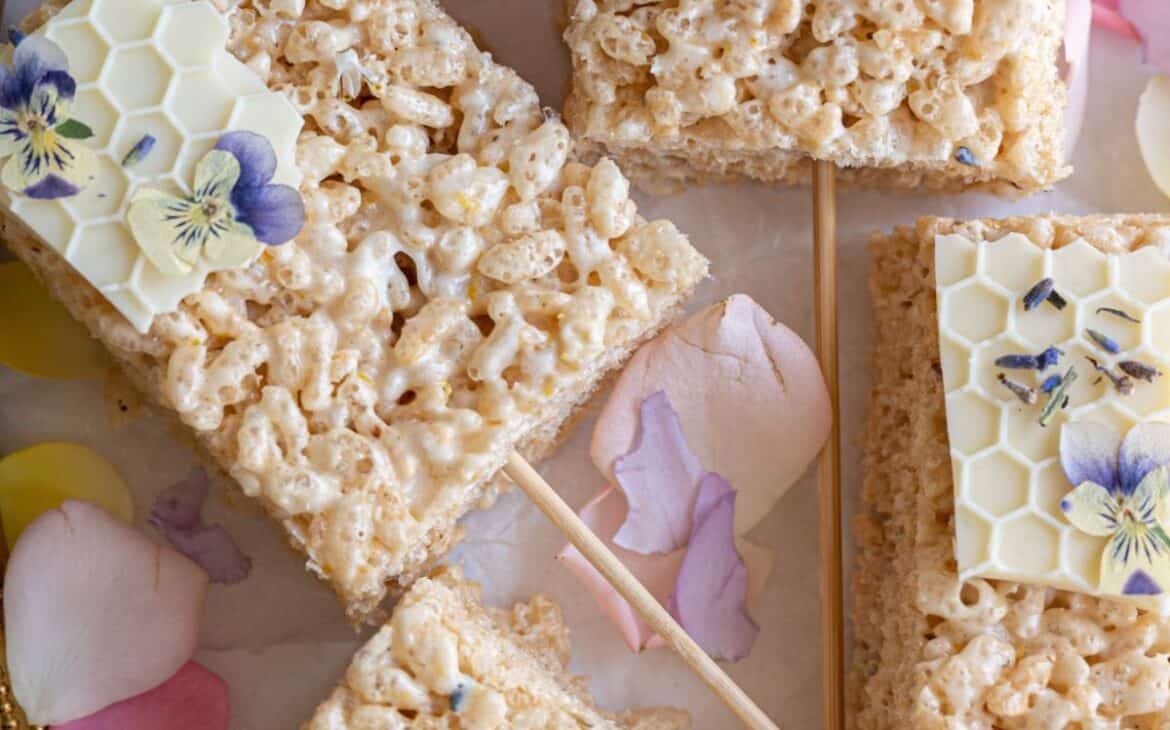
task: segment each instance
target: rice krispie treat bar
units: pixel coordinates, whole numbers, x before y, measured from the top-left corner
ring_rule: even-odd
[[[686,712],[661,708],[612,715],[596,708],[582,678],[568,674],[569,637],[558,606],[540,594],[508,611],[481,606],[479,585],[464,579],[456,568],[417,581],[397,606],[390,621],[359,651],[338,688],[321,704],[304,730],[395,730],[409,728],[461,728],[465,730],[619,728],[634,730],[683,730],[691,726]]]
[[[568,131],[557,116],[541,109],[533,88],[486,53],[431,0],[218,2],[230,22],[229,50],[276,90],[285,93],[305,119],[295,150],[307,220],[296,240],[273,247],[245,268],[212,273],[198,291],[141,333],[61,258],[10,217],[2,228],[7,244],[105,345],[139,388],[180,419],[202,449],[285,529],[293,545],[308,556],[308,568],[333,585],[354,620],[367,618],[393,585],[407,586],[460,538],[459,517],[494,498],[497,473],[513,449],[534,461],[547,454],[572,411],[644,340],[659,330],[707,272],[707,262],[669,221],[646,221],[637,214],[626,180],[611,160],[588,166],[573,158]],[[26,24],[31,29],[58,10],[60,3],[44,7]]]
[[[593,152],[613,155],[639,185],[670,190],[686,183],[742,177],[795,184],[809,179],[812,158],[836,163],[843,181],[873,185],[954,190],[986,186],[1009,194],[1044,189],[1071,172],[1064,162],[1062,113],[1066,96],[1056,61],[1064,29],[1065,0],[686,0],[568,0],[568,24],[565,35],[573,60],[573,84],[565,112],[571,129]]]
[[[956,566],[954,484],[945,410],[936,289],[935,236],[958,233],[972,240],[997,241],[1011,233],[1021,234],[1039,249],[1061,249],[1080,240],[1109,254],[1155,246],[1170,255],[1170,216],[1136,216],[1042,217],[967,221],[928,219],[874,239],[871,289],[874,307],[873,382],[866,436],[863,511],[856,524],[859,549],[854,582],[854,660],[851,680],[852,722],[856,728],[966,728],[1161,727],[1170,715],[1170,621],[1128,603],[1040,586],[977,578],[960,582]]]

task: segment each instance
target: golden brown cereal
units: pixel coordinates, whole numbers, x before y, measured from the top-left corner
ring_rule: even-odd
[[[569,20],[565,35],[573,60],[573,88],[565,107],[568,124],[590,152],[613,155],[640,186],[669,191],[689,182],[744,176],[789,183],[806,181],[812,158],[835,162],[844,181],[914,188],[989,187],[1009,194],[1044,189],[1071,172],[1064,163],[1063,112],[1065,93],[1056,62],[1064,27],[1064,0],[583,0],[567,0]]]
[[[392,617],[355,656],[339,687],[318,708],[303,730],[390,730],[456,728],[467,730],[579,730],[583,728],[614,730],[684,730],[691,726],[687,713],[662,707],[612,715],[596,708],[583,679],[566,672],[570,640],[558,606],[540,594],[508,611],[481,606],[479,585],[463,579],[457,568],[418,580],[399,603]]]
[[[58,257],[10,220],[4,225],[7,242],[123,365],[136,385],[180,419],[219,466],[281,523],[314,572],[332,583],[354,619],[365,619],[386,595],[388,583],[407,586],[460,537],[457,519],[496,494],[495,476],[513,448],[534,459],[551,450],[562,422],[635,347],[663,326],[706,272],[706,261],[671,224],[638,218],[625,181],[610,162],[592,169],[570,160],[568,132],[558,118],[541,110],[532,86],[476,48],[468,34],[429,0],[221,0],[232,29],[229,49],[292,101],[306,119],[297,150],[307,223],[295,241],[273,248],[246,269],[216,273],[174,313],[157,317],[149,333],[140,335]]]

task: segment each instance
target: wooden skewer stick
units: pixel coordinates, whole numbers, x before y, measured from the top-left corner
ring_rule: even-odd
[[[513,452],[505,468],[506,473],[565,535],[570,543],[613,585],[618,592],[666,642],[708,685],[748,728],[755,730],[779,730],[777,726],[686,632],[648,591],[523,457]]]
[[[841,523],[840,448],[838,359],[835,167],[829,162],[815,161],[813,175],[814,205],[814,250],[817,352],[829,393],[833,417],[830,438],[820,455],[818,464],[819,514],[820,595],[822,608],[822,700],[823,726],[824,730],[842,730],[844,718],[844,662]]]

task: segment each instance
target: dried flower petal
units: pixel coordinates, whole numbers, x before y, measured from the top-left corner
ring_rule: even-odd
[[[54,726],[53,730],[229,730],[230,704],[228,686],[221,678],[195,662],[188,662],[171,678],[159,686],[144,693],[105,708],[85,718]]]
[[[129,488],[115,467],[98,453],[83,445],[63,442],[50,442],[32,446],[10,454],[0,461],[0,519],[9,550],[14,547],[24,530],[44,513],[58,508],[67,500],[82,500],[98,506],[111,515],[127,523],[133,519],[134,507]]]
[[[1170,135],[1166,134],[1166,120],[1170,118],[1170,76],[1162,74],[1151,77],[1139,100],[1136,121],[1136,130],[1140,150],[1150,176],[1155,184],[1165,195],[1170,196]]]
[[[150,153],[153,149],[157,141],[153,135],[149,134],[145,134],[126,154],[123,158],[121,163],[123,167],[130,167],[144,160]]]
[[[1154,367],[1138,361],[1123,361],[1118,364],[1118,368],[1128,375],[1140,380],[1151,383],[1163,374]]]
[[[746,610],[748,583],[746,566],[736,548],[734,536],[734,515],[735,491],[717,474],[707,473],[703,476],[695,506],[694,527],[670,604],[671,612],[699,645],[715,658],[736,661],[748,655],[760,630]]]
[[[1145,62],[1163,73],[1170,73],[1170,14],[1165,0],[1120,0],[1119,7],[1120,12],[1133,26],[1138,33],[1142,41]]]
[[[175,484],[159,495],[152,508],[149,520],[151,525],[161,532],[178,551],[204,568],[214,583],[233,584],[242,581],[249,575],[252,564],[251,559],[243,554],[230,534],[220,525],[204,525],[200,513],[209,493],[208,476],[201,467],[191,471],[185,479]]]
[[[955,156],[955,160],[962,164],[970,166],[978,166],[978,162],[972,153],[970,149],[964,146],[960,146],[956,151]]]
[[[60,303],[51,298],[47,290],[22,262],[0,263],[0,311],[4,311],[4,322],[0,329],[0,364],[33,376],[60,379],[102,378],[111,367],[111,362],[98,341],[92,338],[85,326],[74,319]]]
[[[1026,404],[1031,405],[1035,404],[1038,400],[1038,396],[1036,390],[1008,379],[1004,374],[1000,373],[997,380],[1010,391],[1021,401]]]
[[[1063,377],[1059,374],[1053,374],[1046,379],[1042,384],[1040,389],[1045,394],[1049,394],[1061,384]]]
[[[8,662],[14,695],[32,723],[56,725],[89,715],[101,709],[159,686],[189,660],[195,650],[208,582],[206,574],[193,562],[107,515],[102,509],[84,502],[67,501],[58,509],[45,514],[31,524],[13,550],[6,572],[4,611]]]
[[[625,521],[614,537],[614,542],[621,547],[643,554],[672,552],[686,546],[691,530],[691,513],[698,491],[702,468],[687,442],[677,416],[664,392],[659,391],[646,398],[641,404],[639,430],[633,450],[615,461],[614,475],[629,502],[629,511]]]

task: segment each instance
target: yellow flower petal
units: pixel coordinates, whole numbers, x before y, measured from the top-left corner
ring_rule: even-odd
[[[162,274],[176,276],[190,273],[199,254],[199,245],[186,245],[181,241],[182,235],[178,222],[170,220],[190,207],[189,201],[153,188],[139,188],[132,197],[127,213],[127,221],[136,241],[146,256]]]
[[[54,442],[40,444],[11,454],[0,461],[0,520],[9,550],[27,526],[43,513],[56,508],[69,499],[89,501],[128,524],[133,518],[133,502],[127,485],[112,464],[88,447],[72,443]]]
[[[212,150],[204,156],[196,166],[193,196],[197,198],[214,198],[227,202],[230,198],[231,192],[239,178],[241,171],[239,161],[231,153],[221,150]]]
[[[257,241],[248,227],[242,224],[236,223],[229,231],[221,235],[210,237],[204,247],[204,258],[212,264],[220,268],[235,268],[249,263],[260,254],[265,245]]]
[[[0,263],[0,311],[5,312],[3,325],[0,329],[0,363],[27,374],[42,377],[64,379],[98,378],[104,376],[111,365],[104,350],[89,334],[85,327],[72,318],[64,307],[52,298],[27,267],[17,262]]]
[[[1170,120],[1170,75],[1155,75],[1149,81],[1139,101],[1136,122],[1137,136],[1141,153],[1151,177],[1159,189],[1170,197],[1170,133],[1168,133],[1168,120]]]
[[[1118,509],[1117,501],[1104,486],[1086,481],[1067,494],[1061,501],[1061,508],[1069,521],[1078,529],[1090,535],[1099,536],[1108,536],[1113,534],[1116,529],[1115,515]]]

